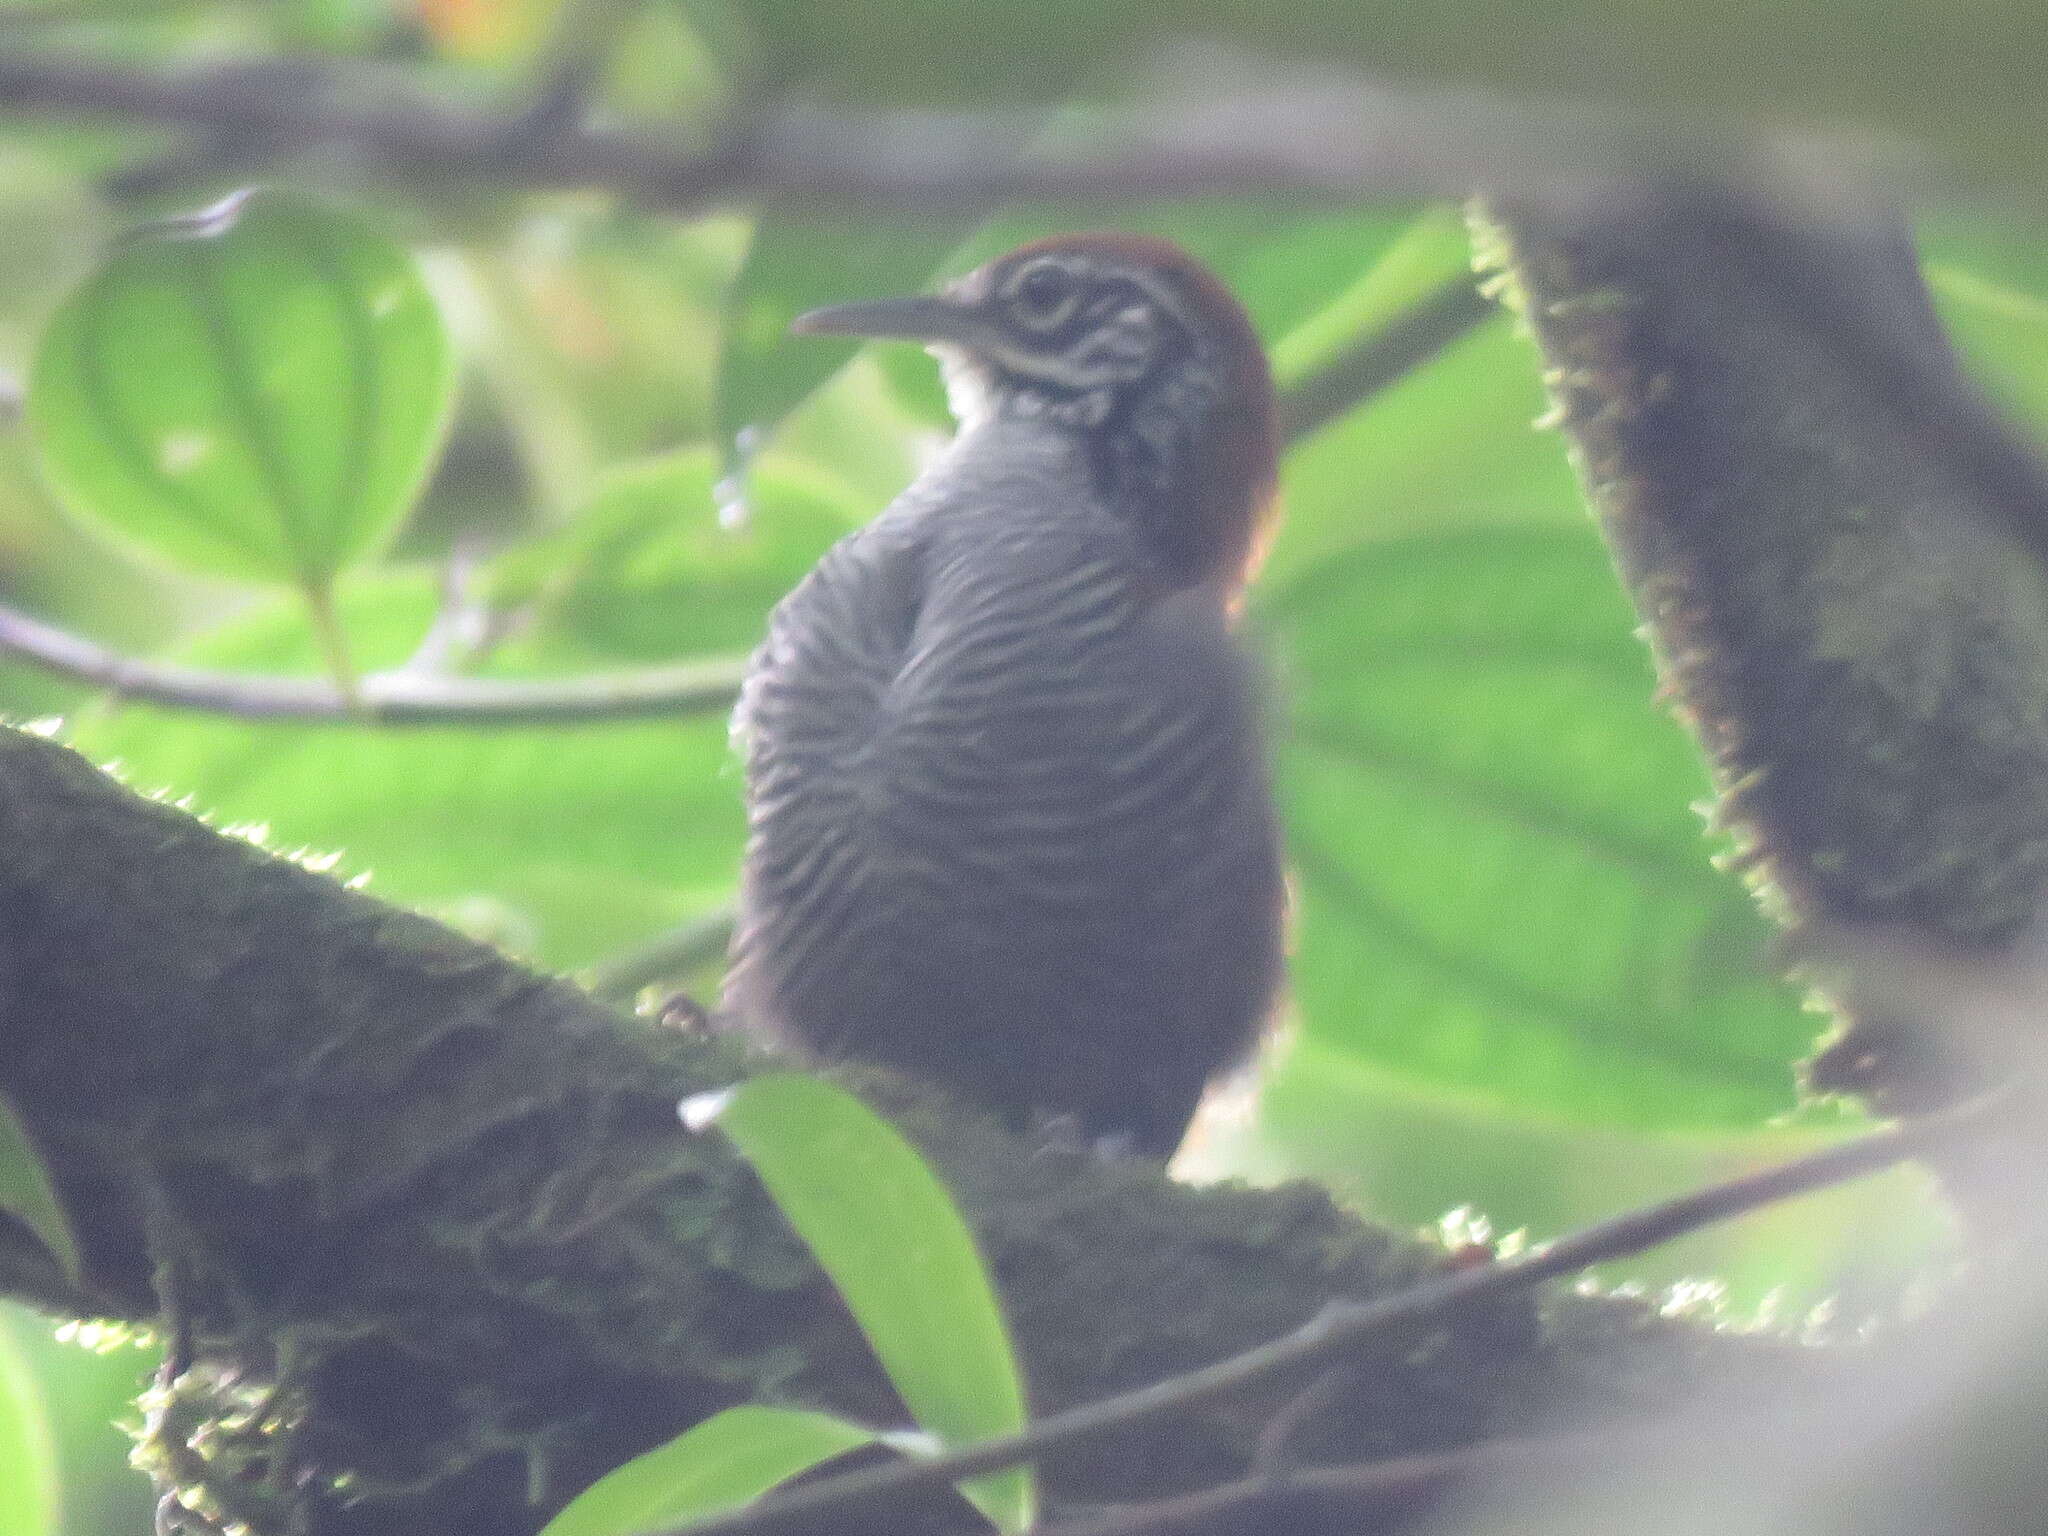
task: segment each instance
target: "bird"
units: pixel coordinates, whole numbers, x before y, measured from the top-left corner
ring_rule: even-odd
[[[777,608],[745,675],[733,729],[745,766],[748,833],[725,1005],[745,1030],[826,1061],[871,1061],[945,1085],[1023,1129],[1065,1130],[1094,1146],[1170,1158],[1210,1082],[1244,1062],[1262,1036],[1282,985],[1284,884],[1260,681],[1234,622],[1272,521],[1278,471],[1271,371],[1248,315],[1218,279],[1170,241],[1106,231],[1055,236],[1002,254],[933,295],[847,303],[798,316],[794,333],[918,341],[938,358],[957,434],[894,503],[832,547]]]

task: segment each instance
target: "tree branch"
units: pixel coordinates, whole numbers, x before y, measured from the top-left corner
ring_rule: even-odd
[[[857,1517],[898,1496],[1017,1465],[1156,1416],[1179,1412],[1309,1366],[1332,1364],[1382,1335],[1418,1329],[1602,1262],[1642,1251],[1704,1227],[1818,1189],[1868,1175],[1983,1132],[2009,1107],[2003,1099],[1989,1099],[1895,1130],[1884,1131],[1607,1220],[1513,1258],[1432,1276],[1404,1290],[1367,1302],[1335,1301],[1301,1328],[1225,1360],[1039,1421],[1019,1434],[919,1460],[898,1462],[803,1485],[734,1513],[676,1528],[671,1536],[784,1536],[830,1525],[829,1518]]]
[[[2012,944],[2032,928],[2048,875],[2048,474],[1963,376],[1933,315],[1903,231],[1892,222],[1808,228],[1753,198],[1686,184],[1645,190],[1625,203],[1569,211],[1516,202],[1492,235],[1548,364],[1546,374],[1588,491],[1651,636],[1669,686],[1702,741],[1720,786],[1719,814],[1780,917],[1813,928],[1893,927],[1965,957]],[[1950,1102],[2012,1073],[2015,1043],[1932,1030],[1900,1009],[1877,1007],[1815,1064],[1816,1080],[1902,1110]]]
[[[1291,444],[1313,434],[1431,360],[1494,313],[1496,307],[1468,275],[1459,275],[1409,307],[1390,322],[1285,392],[1277,402],[1281,436]]]
[[[608,190],[649,211],[691,212],[722,199],[753,197],[861,210],[946,210],[1024,200],[1111,204],[1142,198],[1261,193],[1316,197],[1460,197],[1487,183],[1578,196],[1620,174],[1769,165],[1768,139],[1677,125],[1589,104],[1506,102],[1488,93],[1398,88],[1355,79],[1224,91],[1198,85],[1161,102],[1094,113],[1062,142],[1047,143],[1042,109],[978,112],[864,111],[785,106],[730,125],[711,147],[679,147],[674,140],[701,128],[594,127],[561,113],[540,133],[528,113],[456,107],[368,68],[274,60],[166,68],[0,45],[0,112],[121,121],[187,130],[205,137],[209,164],[222,173],[309,154],[403,182],[460,183],[467,188]],[[1880,161],[1867,141],[1843,141],[1826,151],[1859,174],[1900,169],[1897,155]],[[1809,139],[1808,163],[1823,152]]]
[[[360,678],[353,701],[327,680],[214,671],[126,656],[0,604],[0,650],[60,677],[106,690],[123,699],[257,720],[344,725],[426,726],[458,724],[480,728],[604,723],[626,718],[717,712],[732,706],[744,668],[743,659],[693,661],[623,672],[558,679],[480,679],[400,669]]]
[[[557,13],[541,69],[518,125],[507,138],[551,136],[580,117],[628,27],[645,7],[645,0],[572,0]]]
[[[1382,1530],[1398,1518],[1428,1509],[1451,1489],[1503,1459],[1500,1441],[1458,1451],[1247,1478],[1221,1486],[1052,1523],[1041,1536],[1236,1536],[1273,1531],[1305,1536]]]
[[[684,1135],[673,1106],[751,1069],[733,1041],[622,1018],[484,948],[124,791],[60,746],[0,731],[0,1087],[40,1149],[79,1241],[83,1290],[100,1313],[165,1318],[189,1359],[158,1419],[207,1451],[209,1474],[259,1502],[257,1529],[331,1536],[519,1536],[609,1466],[737,1400],[802,1401],[886,1425],[901,1413],[832,1294],[721,1139]],[[1049,1414],[1228,1356],[1314,1316],[1333,1298],[1401,1293],[1438,1261],[1408,1238],[1359,1226],[1312,1189],[1181,1188],[1150,1167],[1017,1143],[974,1115],[878,1073],[853,1076],[937,1160],[991,1255],[1039,1411]],[[1781,1361],[1769,1342],[1726,1340],[1624,1304],[1561,1298],[1578,1342],[1559,1356],[1523,1305],[1463,1305],[1424,1353],[1409,1332],[1368,1349],[1370,1389],[1332,1404],[1307,1437],[1346,1461],[1396,1448],[1425,1454],[1561,1412],[1568,1421],[1641,1407],[1645,1379],[1679,1403],[1709,1376],[1770,1382]],[[1065,1502],[1146,1499],[1242,1476],[1266,1416],[1303,1384],[1280,1376],[1223,1402],[1103,1433],[1046,1460],[1048,1486]],[[892,1506],[892,1529],[932,1529],[916,1504]],[[250,1424],[250,1393],[268,1390],[272,1411]]]
[[[1490,1441],[1452,1451],[1333,1466],[1285,1470],[1187,1494],[1059,1521],[1046,1527],[1041,1536],[1262,1536],[1266,1531],[1294,1536],[1339,1536],[1385,1530],[1434,1506],[1446,1493],[1477,1478],[1609,1465],[1629,1454],[1640,1454],[1639,1440],[1656,1443],[1673,1435],[1672,1428],[1658,1424],[1647,1431],[1633,1428],[1593,1434]]]

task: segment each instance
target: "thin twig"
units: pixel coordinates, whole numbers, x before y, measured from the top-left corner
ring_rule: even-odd
[[[1267,1479],[1278,1478],[1290,1470],[1294,1439],[1306,1422],[1330,1409],[1340,1398],[1354,1378],[1354,1372],[1341,1363],[1324,1371],[1278,1410],[1263,1427],[1255,1447],[1250,1469],[1254,1474]]]
[[[1328,1360],[1391,1331],[1443,1324],[1451,1317],[1601,1262],[1642,1251],[1692,1231],[1786,1199],[1885,1169],[1985,1125],[2008,1101],[1997,1094],[1941,1115],[1880,1132],[1592,1225],[1551,1244],[1477,1268],[1450,1271],[1373,1301],[1336,1301],[1296,1331],[1198,1370],[1045,1418],[1017,1435],[965,1447],[929,1459],[892,1462],[773,1494],[739,1511],[674,1529],[669,1536],[783,1536],[814,1528],[811,1523],[827,1511],[844,1519],[913,1492],[1017,1465],[1130,1425],[1175,1413],[1289,1371]]]
[[[1428,362],[1495,312],[1492,300],[1479,292],[1473,277],[1468,274],[1449,280],[1353,347],[1305,378],[1279,398],[1279,422],[1283,437],[1290,443],[1305,438]]]
[[[458,536],[440,567],[437,608],[426,632],[399,670],[422,676],[450,676],[482,662],[505,640],[525,625],[528,614],[491,605],[480,578],[489,542],[466,534]]]
[[[133,658],[0,604],[0,651],[58,676],[106,690],[123,699],[250,719],[313,724],[411,726],[460,725],[479,728],[603,723],[622,719],[720,712],[732,706],[746,665],[742,659],[719,658],[562,679],[485,679],[428,675],[402,670],[367,675],[358,681],[355,705],[332,682],[321,679],[217,671]]]
[[[1282,1476],[1255,1475],[1231,1483],[1152,1501],[1123,1505],[1047,1525],[1040,1536],[1239,1536],[1247,1530],[1370,1530],[1396,1516],[1415,1513],[1449,1489],[1502,1462],[1520,1462],[1533,1451],[1554,1461],[1615,1455],[1612,1437],[1585,1436],[1560,1437],[1554,1442],[1497,1441],[1436,1453],[1421,1453],[1378,1461],[1298,1470]]]
[[[736,694],[741,662],[689,663],[631,673],[530,683],[465,679],[437,672],[470,612],[461,588],[465,572],[457,559],[440,615],[418,654],[402,668],[360,680],[353,703],[332,682],[195,669],[128,656],[0,604],[0,655],[10,654],[54,674],[108,690],[125,699],[257,720],[398,725],[578,723],[729,707]],[[1354,408],[1424,363],[1493,310],[1462,277],[1447,283],[1291,390],[1281,401],[1282,430],[1295,439]],[[706,943],[722,948],[730,923],[716,932],[694,923],[601,969],[590,983],[600,996],[619,998],[701,962]]]
[[[548,137],[581,120],[590,97],[619,46],[621,36],[643,9],[642,0],[570,0],[558,13],[538,79],[530,99],[515,119],[506,143],[516,146],[523,139]]]
[[[1251,1531],[1366,1532],[1425,1512],[1447,1493],[1485,1477],[1500,1483],[1538,1473],[1637,1467],[1679,1445],[1697,1445],[1702,1424],[1695,1415],[1676,1415],[1654,1421],[1551,1436],[1494,1439],[1440,1451],[1412,1453],[1376,1460],[1254,1474],[1227,1484],[1158,1499],[1094,1508],[1046,1525],[1038,1536],[1241,1536]]]
[[[724,956],[731,938],[736,914],[729,906],[689,920],[636,947],[593,966],[585,978],[587,987],[596,996],[610,1002],[627,1002],[648,986],[685,975]]]

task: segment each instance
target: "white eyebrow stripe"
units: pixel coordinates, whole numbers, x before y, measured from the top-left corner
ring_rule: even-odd
[[[1156,273],[1142,270],[1128,270],[1122,273],[1164,312],[1171,316],[1192,339],[1199,339],[1203,332],[1194,315],[1172,284]]]
[[[1060,267],[1080,284],[1112,277],[1127,281],[1178,323],[1192,337],[1200,337],[1201,331],[1197,318],[1172,283],[1157,272],[1141,267],[1099,263],[1082,253],[1047,252],[1041,254],[1005,273],[996,289],[996,297],[1013,297],[1024,275],[1038,265],[1049,262]]]

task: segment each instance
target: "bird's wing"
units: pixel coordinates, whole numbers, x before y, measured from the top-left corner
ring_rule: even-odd
[[[842,539],[773,611],[766,636],[752,659],[734,718],[735,737],[746,749],[751,773],[781,751],[829,751],[854,745],[870,727],[873,711],[902,665],[917,618],[923,584],[919,546],[907,529],[886,516]]]

